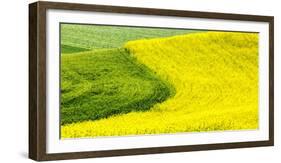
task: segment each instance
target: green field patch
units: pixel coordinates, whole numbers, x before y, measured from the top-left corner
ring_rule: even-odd
[[[119,48],[114,49],[96,50],[72,54],[62,54],[61,59],[62,64],[61,71],[61,125],[88,120],[95,120],[134,111],[143,111],[147,110],[157,103],[163,102],[168,98],[174,95],[174,89],[166,82],[162,80],[153,72],[144,65],[137,62],[135,58],[130,55],[125,49]]]
[[[77,47],[75,46],[66,45],[62,44],[61,47],[61,53],[65,54],[68,53],[74,53],[86,51],[89,51],[89,49]]]
[[[61,36],[62,52],[68,51],[69,47],[78,47],[84,49],[92,49],[115,48],[119,48],[123,46],[127,42],[133,40],[154,38],[165,37],[190,33],[201,32],[197,30],[179,29],[152,28],[138,27],[112,26],[96,25],[69,24],[61,24]]]
[[[167,82],[160,79],[150,70],[146,66],[139,63],[125,50],[121,48],[125,43],[132,40],[156,38],[198,32],[197,30],[177,29],[170,29],[152,28],[136,27],[112,26],[96,25],[66,24],[61,24],[61,79],[61,124],[65,124],[88,120],[95,120],[115,115],[127,113],[133,111],[142,111],[147,110],[155,104],[163,101],[174,94],[173,89]]]

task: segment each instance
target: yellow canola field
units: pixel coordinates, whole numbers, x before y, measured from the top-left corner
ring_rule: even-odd
[[[162,103],[154,105],[149,111],[143,112],[133,112],[95,121],[88,121],[65,125],[61,129],[62,138],[128,135],[172,133],[185,132],[196,132],[226,130],[258,129],[258,34],[254,33],[222,32],[204,32],[163,38],[131,41],[129,41],[125,46],[140,63],[144,64],[155,72],[159,76],[170,83],[175,88],[176,92],[174,96]]]

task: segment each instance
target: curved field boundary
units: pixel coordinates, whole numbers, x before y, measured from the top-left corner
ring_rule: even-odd
[[[159,103],[174,95],[174,88],[169,84],[161,79],[147,67],[139,63],[123,48],[117,48],[113,49],[109,49],[97,50],[73,54],[63,55],[61,58],[62,65],[61,72],[61,94],[61,108],[60,113],[61,121],[61,125],[90,120],[96,120],[109,117],[115,115],[125,114],[134,111],[145,111],[150,109],[154,104]]]

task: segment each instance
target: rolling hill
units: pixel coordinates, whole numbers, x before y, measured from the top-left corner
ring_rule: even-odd
[[[161,38],[141,39],[129,41],[123,45],[124,50],[135,59],[137,63],[144,65],[160,80],[166,84],[169,89],[174,88],[174,95],[171,95],[160,103],[156,103],[148,110],[144,112],[133,111],[121,115],[117,114],[108,118],[97,120],[91,120],[63,125],[61,129],[62,137],[65,138],[107,136],[147,134],[156,134],[186,132],[220,131],[223,130],[246,130],[258,128],[258,34],[254,33],[224,32],[212,32],[208,32],[185,34]]]

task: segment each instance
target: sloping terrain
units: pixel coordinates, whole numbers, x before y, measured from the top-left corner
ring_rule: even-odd
[[[137,27],[115,26],[91,25],[67,24],[61,24],[61,50],[63,54],[86,51],[88,50],[108,48],[119,48],[123,46],[123,44],[129,41],[141,39],[157,38],[161,37],[165,37],[182,34],[198,32],[198,30],[176,29],[167,29],[155,28]]]
[[[63,55],[61,59],[62,63],[61,74],[61,125],[89,120],[95,120],[108,117],[114,115],[118,115],[134,111],[143,111],[147,110],[155,104],[163,101],[174,94],[172,92],[173,88],[169,84],[158,77],[149,69],[145,66],[139,63],[124,49],[108,49],[104,50],[97,50],[75,54]]]
[[[131,40],[158,37],[163,37],[177,34],[197,32],[193,30],[173,29],[137,28],[113,26],[66,24],[61,24],[61,109],[60,113],[61,121],[61,125],[89,120],[94,120],[111,117],[109,116],[124,114],[133,111],[145,111],[149,109],[155,104],[163,101],[174,94],[174,88],[165,81],[160,79],[155,73],[145,66],[137,62],[127,50],[121,47],[126,41]]]
[[[124,47],[135,57],[138,62],[143,64],[156,73],[157,76],[171,84],[175,89],[175,95],[163,102],[155,105],[148,111],[144,112],[131,112],[127,114],[119,115],[100,120],[79,122],[62,126],[62,138],[105,136],[148,134],[207,131],[248,129],[256,129],[258,126],[258,34],[254,33],[214,32],[205,32],[162,38],[129,41]]]

